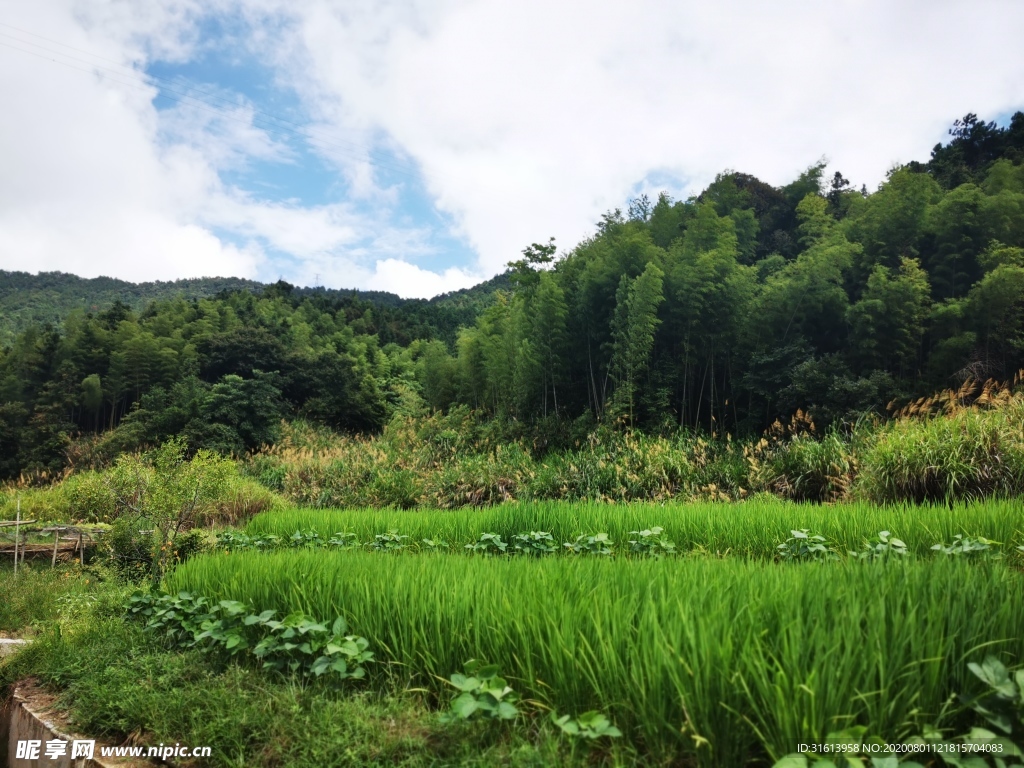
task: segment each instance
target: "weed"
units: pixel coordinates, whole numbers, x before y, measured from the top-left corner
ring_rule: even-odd
[[[542,556],[557,553],[559,549],[554,537],[547,531],[530,531],[516,534],[511,538],[514,552],[534,556]]]
[[[451,701],[449,710],[442,715],[442,721],[449,722],[479,718],[498,720],[513,720],[520,714],[515,703],[519,698],[500,675],[498,665],[488,665],[478,660],[470,660],[464,664],[465,674],[455,673],[450,678],[448,683],[460,693]]]
[[[791,533],[791,537],[777,547],[780,559],[784,561],[819,561],[836,559],[837,555],[833,547],[828,544],[826,538],[818,534],[811,534],[809,529],[793,529]]]
[[[501,539],[500,535],[493,533],[482,533],[477,541],[469,544],[465,545],[465,549],[475,554],[487,554],[491,555],[500,554],[505,554],[509,545]]]
[[[370,544],[371,549],[378,551],[391,552],[396,552],[404,550],[407,546],[406,542],[410,537],[406,535],[400,535],[396,529],[392,529],[385,533],[374,535],[374,539]]]
[[[550,717],[552,723],[564,733],[573,737],[594,740],[602,738],[620,738],[622,734],[605,715],[598,711],[592,711],[586,712],[573,719],[568,715],[559,715],[552,710]]]
[[[946,556],[970,558],[999,556],[999,551],[994,549],[1000,543],[983,537],[968,537],[958,534],[953,537],[952,545],[947,546],[940,542],[933,545],[931,549],[940,552]]]
[[[907,545],[900,539],[895,537],[888,531],[880,531],[877,537],[865,542],[864,547],[860,552],[849,551],[850,556],[857,559],[871,561],[885,561],[902,558],[907,555]]]
[[[634,554],[651,557],[661,557],[667,555],[673,555],[677,552],[675,543],[663,535],[664,529],[658,525],[648,529],[637,531],[630,531],[630,536],[636,537],[629,541],[630,546],[629,551]]]
[[[608,534],[603,532],[591,535],[584,534],[577,536],[573,542],[566,542],[563,545],[567,550],[575,554],[585,554],[603,556],[608,556],[613,554],[614,546],[610,539]]]

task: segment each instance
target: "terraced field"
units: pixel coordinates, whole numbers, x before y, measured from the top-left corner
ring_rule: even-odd
[[[813,507],[753,502],[740,505],[635,506],[581,505],[517,505],[467,512],[299,511],[256,517],[245,532],[252,537],[278,536],[278,549],[211,554],[184,564],[167,586],[217,599],[240,600],[258,610],[299,611],[323,619],[341,615],[378,655],[369,680],[427,689],[442,706],[448,695],[444,681],[472,658],[495,664],[526,701],[527,712],[603,710],[622,731],[628,744],[657,760],[689,758],[702,765],[740,765],[752,758],[778,759],[803,742],[822,741],[829,734],[857,724],[887,741],[906,739],[952,716],[944,707],[952,695],[971,686],[966,664],[993,652],[1011,664],[1024,658],[1024,578],[1018,566],[1024,525],[1019,505],[999,502],[957,507]],[[473,553],[465,548],[490,532],[509,543],[518,532],[549,531],[558,551],[545,556]],[[778,545],[800,527],[822,534],[835,553],[805,552],[780,563]],[[659,525],[677,552],[657,559],[631,545],[640,530]],[[890,551],[854,558],[880,530],[890,530],[906,542],[906,555]],[[611,554],[574,554],[562,544],[605,532]],[[979,550],[949,554],[931,549],[938,542],[949,547],[957,533],[981,543]]]

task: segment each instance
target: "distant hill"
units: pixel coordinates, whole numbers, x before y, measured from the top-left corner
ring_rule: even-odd
[[[189,299],[212,297],[224,291],[240,290],[261,293],[269,285],[243,278],[217,277],[134,283],[109,277],[83,278],[64,272],[43,272],[36,274],[0,270],[0,346],[9,344],[19,332],[33,324],[58,323],[72,311],[78,309],[88,312],[104,311],[118,301],[139,312],[153,301],[180,297]],[[508,275],[502,274],[471,288],[444,294],[429,300],[404,299],[393,293],[350,289],[296,288],[293,293],[302,296],[323,296],[331,300],[352,299],[391,309],[397,309],[411,305],[443,307],[463,310],[476,309],[487,304],[490,296],[497,290],[510,288]]]

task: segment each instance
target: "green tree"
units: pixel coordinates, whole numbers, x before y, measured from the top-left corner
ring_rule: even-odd
[[[198,523],[198,517],[203,505],[219,497],[235,468],[231,462],[206,451],[199,451],[190,461],[186,456],[184,440],[172,439],[156,450],[149,459],[138,454],[122,454],[106,480],[114,494],[117,516],[136,523],[151,526],[154,537],[151,577],[152,587],[157,588],[171,565],[178,536]]]
[[[532,311],[534,347],[541,372],[542,394],[542,415],[548,416],[548,393],[550,389],[553,411],[558,412],[558,389],[562,381],[564,370],[565,347],[567,339],[567,322],[568,310],[564,292],[550,273],[545,272],[541,274],[537,291],[532,304]]]
[[[858,215],[849,218],[844,222],[849,239],[862,245],[863,251],[855,266],[859,280],[864,281],[877,264],[896,270],[902,257],[915,258],[921,256],[921,242],[927,227],[929,208],[941,198],[942,192],[938,184],[930,177],[902,168],[891,173],[885,184],[867,200]]]
[[[993,376],[1011,376],[1024,366],[1024,258],[1020,258],[1022,263],[1002,263],[987,273],[971,290],[967,298],[967,312],[975,329],[986,366],[986,372]],[[1017,258],[1022,254],[1021,249],[1013,249]]]
[[[657,315],[658,309],[663,300],[663,271],[652,261],[640,276],[632,280],[622,275],[616,295],[616,307],[612,322],[612,352],[610,369],[616,380],[615,403],[626,410],[632,424],[634,415],[634,405],[639,376],[648,366],[657,328],[661,321]]]
[[[877,265],[869,278],[861,299],[849,308],[848,315],[851,328],[851,355],[862,370],[883,369],[902,378],[914,374],[927,319],[930,311],[930,288],[927,275],[915,259],[904,258],[895,274],[886,267]]]
[[[103,403],[103,393],[101,379],[98,374],[92,374],[83,379],[81,386],[82,390],[82,404],[86,411],[91,412],[94,416],[94,422],[93,431],[97,432],[99,428],[99,418]]]
[[[254,450],[264,445],[271,444],[276,440],[282,415],[282,406],[276,375],[254,371],[254,378],[245,379],[233,374],[227,375],[210,390],[200,409],[200,418],[190,424],[188,429],[197,444],[236,454]]]

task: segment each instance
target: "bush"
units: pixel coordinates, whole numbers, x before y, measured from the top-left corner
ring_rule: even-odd
[[[911,502],[968,500],[994,496],[1007,497],[1024,493],[1024,398],[1018,397],[998,408],[983,410],[976,408],[963,409],[950,414],[919,419],[903,418],[888,424],[877,433],[863,456],[857,490],[866,498],[879,503],[905,501]]]
[[[285,507],[285,500],[254,480],[246,477],[230,476],[222,492],[201,506],[197,514],[197,523],[204,526],[217,525],[242,525],[254,516],[263,512]]]
[[[515,500],[533,471],[533,460],[519,444],[500,446],[491,454],[471,454],[455,461],[428,476],[426,484],[425,495],[431,506],[448,509],[469,506],[479,506],[497,504]]]
[[[855,463],[849,446],[835,431],[831,431],[819,440],[808,434],[797,434],[787,441],[779,443],[771,450],[756,472],[755,479],[760,486],[781,497],[799,501],[824,502],[836,501],[846,496],[854,475]]]
[[[9,520],[15,520],[20,500],[20,516],[22,520],[33,519],[42,522],[68,522],[67,507],[57,493],[50,488],[7,488],[0,497],[0,519]]]
[[[99,557],[124,578],[136,582],[143,580],[152,571],[154,550],[154,540],[152,531],[147,529],[141,519],[124,517],[115,521],[100,543]]]
[[[589,448],[551,456],[541,462],[528,488],[528,497],[539,500],[548,499],[626,501],[641,500],[657,501],[671,499],[688,493],[693,484],[693,470],[685,450],[679,445],[665,439],[630,433],[623,435],[607,434],[601,442],[595,441]]]
[[[62,483],[63,499],[67,508],[67,516],[71,519],[108,523],[113,521],[116,515],[115,495],[105,477],[97,472],[90,471],[71,476]]]

